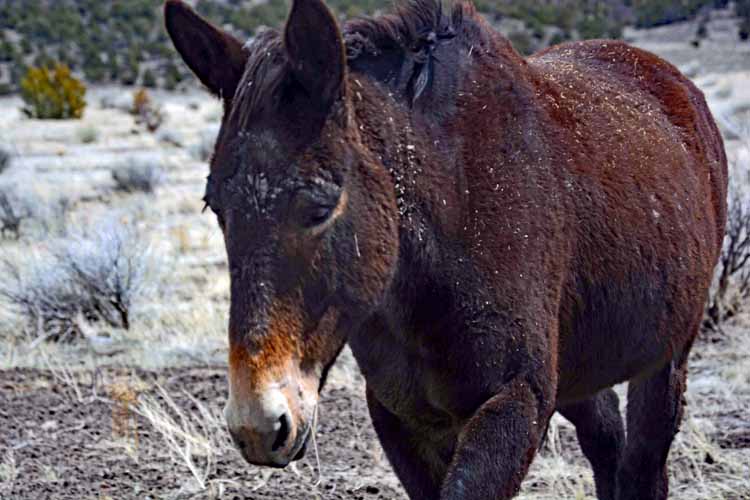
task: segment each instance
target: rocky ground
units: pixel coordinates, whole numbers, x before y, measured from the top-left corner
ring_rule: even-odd
[[[104,88],[92,90],[83,121],[53,122],[30,121],[20,116],[18,98],[0,98],[0,145],[14,154],[9,168],[0,174],[0,188],[16,189],[43,205],[64,195],[70,207],[57,226],[24,225],[20,240],[0,239],[0,257],[33,266],[50,241],[73,228],[113,217],[136,227],[152,251],[151,287],[138,302],[130,330],[99,328],[94,340],[62,344],[40,343],[24,333],[18,318],[5,312],[0,321],[0,499],[65,498],[164,498],[405,499],[404,495],[373,434],[363,397],[363,382],[348,352],[343,354],[323,395],[317,433],[317,457],[313,448],[295,468],[274,472],[247,466],[229,444],[219,413],[226,397],[225,366],[225,313],[228,303],[228,283],[221,237],[210,214],[201,215],[206,159],[221,114],[220,104],[201,93],[152,95],[165,111],[165,123],[152,134],[129,113],[132,90]],[[713,499],[750,499],[750,348],[750,316],[741,315],[700,340],[692,355],[687,415],[671,455],[672,498],[684,500]],[[750,44],[737,44],[728,34],[734,20],[718,15],[709,24],[709,37],[698,49],[689,44],[695,26],[683,24],[646,31],[627,31],[628,39],[675,62],[701,86],[721,124],[736,171],[734,183],[746,184],[750,155],[742,138],[750,103]],[[554,417],[546,443],[525,482],[521,499],[592,499],[594,494],[591,473],[576,443],[572,427],[560,417]],[[156,165],[165,178],[154,194],[116,191],[112,172],[134,164]]]

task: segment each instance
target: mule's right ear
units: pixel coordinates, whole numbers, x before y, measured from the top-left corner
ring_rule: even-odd
[[[232,99],[243,74],[248,55],[239,40],[205,20],[186,4],[179,0],[168,0],[165,4],[165,22],[167,30],[177,50],[187,65],[204,85],[215,95],[227,101]]]

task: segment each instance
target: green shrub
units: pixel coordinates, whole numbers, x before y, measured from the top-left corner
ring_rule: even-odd
[[[684,0],[677,2],[670,0],[634,0],[632,4],[636,19],[636,26],[644,28],[663,25],[690,19],[696,16],[704,7],[709,6],[721,5],[722,2],[717,2],[714,0]]]
[[[142,83],[143,87],[149,88],[153,88],[157,87],[157,82],[156,77],[151,69],[146,69],[143,74],[142,79]]]
[[[85,97],[86,88],[83,83],[71,75],[70,69],[66,65],[58,64],[52,70],[46,67],[30,68],[21,82],[21,93],[25,106],[21,109],[27,116],[37,119],[81,119],[86,105]]]
[[[529,33],[522,31],[514,31],[508,35],[508,39],[516,50],[521,54],[525,56],[532,54],[537,49],[534,41]]]

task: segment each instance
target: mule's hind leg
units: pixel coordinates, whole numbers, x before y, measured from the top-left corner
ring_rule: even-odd
[[[679,428],[683,413],[686,370],[686,362],[674,361],[649,378],[641,381],[631,381],[628,391],[627,426],[627,443],[618,474],[618,500],[666,500],[668,493],[668,480],[666,464],[671,443]]]
[[[611,389],[607,389],[586,400],[562,407],[558,411],[575,426],[578,439],[583,452],[591,464],[594,474],[598,500],[615,500],[616,486],[616,476],[622,452],[625,445],[625,436],[623,423],[619,408],[619,400],[617,394]]]

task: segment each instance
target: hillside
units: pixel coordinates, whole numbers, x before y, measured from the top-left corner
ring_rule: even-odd
[[[38,66],[61,60],[91,83],[117,83],[174,89],[190,76],[177,58],[162,27],[161,0],[100,1],[96,0],[0,0],[0,93],[13,92],[28,66]],[[728,6],[727,0],[693,0],[675,1],[653,0],[532,0],[475,0],[476,6],[494,22],[502,24],[519,50],[529,52],[548,44],[578,38],[620,37],[624,25],[653,26],[704,15],[706,9]],[[192,0],[198,11],[244,38],[251,37],[260,27],[281,25],[288,11],[289,0]],[[329,0],[329,4],[341,18],[384,11],[392,0]],[[750,19],[750,0],[742,0],[737,8]]]

